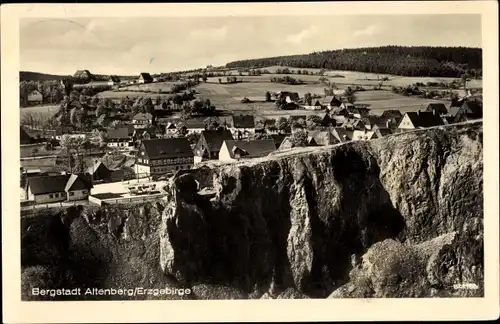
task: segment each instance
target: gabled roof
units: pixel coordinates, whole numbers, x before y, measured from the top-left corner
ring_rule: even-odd
[[[366,131],[354,130],[352,140],[367,140],[371,139],[376,138],[376,136],[375,132],[371,131]]]
[[[67,183],[70,176],[68,175],[55,175],[53,176],[47,176],[33,177],[28,179],[28,185],[31,191],[35,195],[53,193],[60,192],[64,192]]]
[[[434,112],[434,111],[439,114],[447,114],[448,112],[448,111],[446,107],[443,103],[429,103],[427,107],[426,112]]]
[[[385,110],[382,114],[381,116],[384,117],[396,118],[397,119],[401,118],[403,116],[401,112],[398,110],[394,110],[395,109],[391,110]]]
[[[465,109],[465,113],[468,117],[480,119],[483,116],[482,111],[482,107],[478,102],[474,101],[468,101],[464,102],[463,107]]]
[[[153,116],[151,114],[147,113],[139,113],[135,115],[134,114],[133,120],[149,120],[149,121],[153,119]]]
[[[87,190],[93,188],[93,186],[90,180],[86,177],[81,175],[71,174],[68,180],[64,189],[64,191],[85,190]]]
[[[232,118],[232,127],[235,128],[255,128],[255,120],[253,115],[233,115]]]
[[[318,145],[330,145],[335,143],[339,141],[330,133],[332,132],[326,131],[315,130],[313,131],[309,131],[308,136],[310,137],[308,138],[313,138]]]
[[[239,150],[245,154],[241,157],[249,158],[260,157],[265,156],[272,152],[276,150],[275,143],[273,139],[263,139],[261,140],[225,140],[224,142],[228,149],[231,158],[235,158],[235,151]]]
[[[205,140],[207,144],[208,148],[210,152],[218,151],[220,150],[222,145],[225,140],[234,140],[234,139],[230,131],[226,129],[222,128],[221,129],[215,130],[205,130],[201,132],[201,138],[202,136]]]
[[[93,174],[99,171],[100,168],[104,168],[109,171],[109,169],[100,161],[96,161],[94,164],[87,168],[87,173],[92,174]]]
[[[277,149],[278,148],[279,148],[284,139],[285,139],[286,135],[280,134],[273,134],[269,136],[274,140]]]
[[[333,127],[335,128],[331,128],[331,132],[334,137],[341,142],[344,142],[352,140],[353,131],[349,131],[342,127]]]
[[[148,73],[143,72],[142,74],[141,72],[139,77],[141,77],[146,81],[151,81],[153,80],[152,76]]]
[[[443,121],[440,116],[433,114],[435,113],[428,112],[424,112],[418,111],[420,112],[408,112],[404,115],[407,115],[410,119],[414,127],[419,128],[419,127],[424,128],[444,125]]]
[[[28,144],[32,143],[33,139],[31,136],[29,136],[27,132],[22,128],[24,127],[20,127],[20,144]]]
[[[193,157],[194,155],[189,142],[187,138],[183,137],[177,138],[170,138],[156,139],[144,140],[141,145],[143,146],[147,154],[150,159],[166,158],[181,157]]]

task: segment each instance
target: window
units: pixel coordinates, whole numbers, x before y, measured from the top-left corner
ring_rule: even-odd
[[[69,192],[69,196],[74,196],[74,192]]]
[[[51,194],[49,194],[49,198],[53,198],[53,195]]]
[[[82,190],[82,194],[85,194],[83,195],[87,194],[87,190]]]

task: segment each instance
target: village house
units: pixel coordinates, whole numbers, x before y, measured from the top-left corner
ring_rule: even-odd
[[[302,107],[307,110],[323,110],[324,108],[324,107],[319,100],[316,100],[311,106],[307,105],[303,105]]]
[[[289,103],[295,103],[299,101],[300,97],[298,93],[296,92],[282,91],[278,91],[275,95],[277,99],[285,98],[286,102]]]
[[[221,128],[217,130],[205,130],[201,132],[200,137],[195,147],[194,151],[195,159],[195,163],[201,162],[202,160],[213,159],[218,159],[220,150],[224,141],[227,140],[234,140],[234,139],[230,131],[224,128]]]
[[[149,73],[143,73],[145,72],[141,73],[140,74],[138,78],[137,83],[141,84],[152,83],[153,81],[153,79]]]
[[[251,135],[255,133],[255,120],[253,115],[233,115],[229,129],[231,132],[234,138],[240,139],[247,138]]]
[[[173,122],[167,122],[167,123],[165,126],[165,136],[170,137],[175,136],[177,133],[177,127],[175,123]]]
[[[88,71],[90,70],[77,70],[73,76],[73,81],[77,83],[88,83],[94,79],[93,75]]]
[[[342,105],[338,108],[344,108],[349,114],[351,116],[359,119],[369,115],[369,109],[364,105],[360,104],[356,104],[342,103]]]
[[[375,133],[376,138],[381,138],[385,136],[387,136],[393,134],[393,130],[389,128],[382,128],[374,127],[372,131]]]
[[[132,120],[132,124],[133,124],[135,129],[142,129],[150,127],[153,123],[153,117],[151,114],[147,113],[139,113],[135,115],[134,115]]]
[[[310,143],[310,139],[314,139],[314,143],[315,143],[320,146],[332,145],[340,142],[333,136],[333,134],[329,131],[314,130],[308,132],[308,139]]]
[[[283,134],[271,134],[270,137],[274,140],[276,148],[277,149],[279,148],[284,140],[287,136]]]
[[[179,127],[183,127],[187,130],[187,134],[199,134],[203,131],[207,129],[207,125],[205,123],[203,119],[197,118],[191,118],[193,119],[188,119],[184,121],[177,125],[178,129]]]
[[[20,144],[23,145],[31,144],[35,142],[35,139],[30,136],[23,128],[24,127],[20,127]]]
[[[369,140],[377,138],[376,135],[377,134],[373,131],[367,131],[366,129],[364,130],[354,130],[353,133],[352,139],[353,141],[364,140]]]
[[[270,153],[276,150],[275,142],[271,139],[264,139],[260,140],[225,140],[223,143],[219,153],[219,160],[224,162],[235,161],[242,159],[254,158],[266,156]]]
[[[292,138],[292,136],[286,136],[282,141],[279,147],[278,146],[278,150],[286,150],[291,149],[296,147]],[[313,136],[308,136],[307,139],[306,146],[318,146]]]
[[[37,90],[33,90],[28,94],[28,98],[27,99],[29,104],[32,105],[42,104],[43,102],[43,96],[41,92]]]
[[[444,125],[442,118],[438,115],[431,112],[424,112],[419,111],[415,112],[409,112],[405,113],[398,126],[398,129],[405,130],[424,128]]]
[[[113,86],[121,84],[119,83],[121,82],[119,77],[117,76],[113,76],[113,75],[109,77],[107,84],[110,86]]]
[[[189,142],[187,138],[183,137],[177,138],[170,138],[143,140],[138,150],[136,158],[135,171],[138,176],[147,175],[148,176],[161,175],[169,173],[173,173],[179,170],[191,169],[194,164],[194,155]]]
[[[133,142],[132,135],[128,126],[123,126],[112,129],[108,132],[106,141],[106,145],[111,148],[117,147],[118,148],[129,148],[133,147]]]
[[[451,108],[451,115],[453,118],[453,122],[456,123],[472,120],[483,119],[482,105],[476,101],[466,101],[458,108]]]
[[[91,189],[93,187],[90,179],[82,175],[70,174],[72,175],[58,175],[34,177],[28,179],[26,189],[26,197],[38,204],[43,203],[50,203],[66,201],[87,200]]]
[[[76,129],[75,126],[71,125],[63,125],[65,126],[61,126],[57,127],[54,133],[53,138],[55,138],[57,140],[61,140],[64,135],[73,135]],[[76,135],[85,136],[84,134],[74,134]]]
[[[431,112],[440,115],[444,115],[448,114],[448,111],[444,103],[429,103],[425,111],[427,112]]]
[[[91,166],[87,168],[87,170],[86,175],[87,173],[92,182],[100,182],[109,180],[111,177],[111,172],[105,164],[98,160],[97,159]]]
[[[327,96],[321,99],[321,103],[326,109],[330,110],[341,107],[342,101],[335,96]]]
[[[351,131],[345,128],[341,127],[332,127],[334,128],[330,128],[330,131],[335,138],[341,143],[347,142],[352,140],[353,135],[353,131]]]
[[[278,134],[279,132],[277,127],[277,123],[276,119],[266,119],[264,120],[264,124],[265,132],[268,134]]]

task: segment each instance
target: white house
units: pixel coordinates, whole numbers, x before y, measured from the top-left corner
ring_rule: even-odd
[[[152,125],[153,120],[153,116],[151,114],[147,113],[139,113],[135,115],[134,114],[132,121],[133,126],[134,124],[134,128],[139,129],[146,128]]]
[[[28,179],[26,191],[27,191],[26,197],[38,204],[41,203],[49,203],[67,201],[83,200],[88,199],[92,186],[90,179],[80,175],[71,174],[73,175],[58,175],[33,177]]]
[[[276,151],[276,145],[274,139],[263,139],[261,140],[224,140],[224,141],[219,152],[219,161],[229,162],[230,161],[236,161],[241,159],[254,158],[266,156],[270,153]]]
[[[31,104],[41,104],[43,101],[43,95],[37,90],[32,90],[28,95],[28,103]]]
[[[239,139],[247,138],[254,134],[255,134],[255,120],[253,115],[233,115],[232,117],[231,124],[229,128],[234,138]]]
[[[407,112],[402,118],[398,126],[398,129],[407,130],[422,128],[445,125],[442,119],[439,115],[432,112],[424,112],[418,111],[416,112]]]

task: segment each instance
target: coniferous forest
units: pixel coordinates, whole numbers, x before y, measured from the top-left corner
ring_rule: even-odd
[[[482,71],[482,49],[465,47],[438,47],[424,46],[416,47],[394,46],[348,49],[317,52],[306,54],[243,60],[231,62],[226,65],[227,68],[259,68],[277,65],[301,68],[318,68],[322,69],[354,71],[372,73],[380,73],[407,76],[457,77],[467,73],[473,77],[481,77]]]

